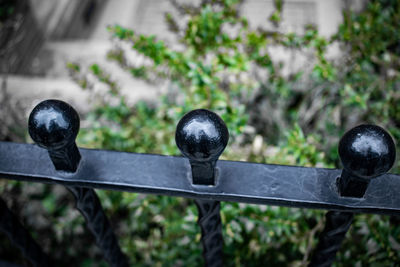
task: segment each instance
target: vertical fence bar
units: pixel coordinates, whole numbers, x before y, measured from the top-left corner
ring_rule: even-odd
[[[394,163],[396,156],[395,145],[391,137],[385,130],[378,126],[372,125],[360,125],[348,131],[341,139],[339,143],[339,156],[344,168],[341,175],[337,180],[337,184],[338,194],[342,197],[362,198],[367,190],[370,180],[379,176],[390,170]],[[343,212],[329,211],[326,215],[326,225],[320,237],[318,245],[314,253],[309,266],[321,266],[326,267],[332,264],[344,238],[352,223],[353,219],[353,214],[348,212]]]
[[[201,239],[203,247],[203,256],[208,267],[209,266],[222,266],[222,251],[223,245],[222,230],[222,226],[220,214],[220,202],[216,201],[200,200],[195,200],[196,205],[198,209],[198,223],[201,229]]]
[[[343,212],[329,211],[326,215],[326,222],[325,227],[323,231],[320,236],[318,245],[313,255],[311,262],[309,266],[312,267],[327,267],[331,265],[335,259],[337,251],[339,250],[347,232],[352,224],[353,218],[353,213]]]
[[[75,197],[76,201],[76,207],[85,218],[88,228],[95,237],[97,246],[103,251],[105,259],[113,266],[118,266],[125,267],[129,266],[127,258],[122,252],[119,246],[117,238],[114,234],[108,219],[103,210],[99,199],[94,190],[80,187],[66,187]]]
[[[228,143],[229,135],[226,125],[218,115],[210,111],[202,109],[190,111],[179,122],[177,126],[175,138],[178,147],[184,156],[188,158],[191,166],[192,181],[193,185],[198,187],[199,191],[204,186],[208,187],[217,185],[216,162]],[[222,225],[220,215],[220,202],[211,200],[195,200],[199,214],[198,223],[201,229],[202,236],[203,254],[206,266],[211,266],[215,267],[223,265],[222,256],[223,248]]]
[[[69,105],[63,101],[55,100],[47,100],[38,104],[31,113],[29,119],[29,133],[34,141],[41,147],[46,149],[52,162],[56,170],[73,173],[78,169],[81,156],[75,142],[79,129],[80,122],[78,113]],[[70,186],[66,188],[75,196],[77,208],[85,218],[88,228],[95,237],[97,246],[103,251],[104,257],[112,266],[129,266],[127,258],[122,252],[119,246],[117,239],[112,230],[110,223],[102,208],[99,198],[93,189]]]
[[[29,232],[22,225],[19,221],[17,217],[9,210],[4,200],[0,199],[0,231],[7,235],[11,242],[21,251],[23,255],[33,266],[44,267],[49,266],[50,261],[47,256],[36,242],[31,236]]]

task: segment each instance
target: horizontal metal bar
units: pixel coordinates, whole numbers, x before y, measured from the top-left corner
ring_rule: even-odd
[[[342,170],[287,166],[228,161],[217,161],[217,177],[215,186],[193,185],[191,181],[191,168],[188,160],[182,157],[130,153],[90,149],[80,149],[82,159],[76,173],[68,173],[55,170],[46,150],[42,149],[35,145],[0,142],[0,177],[10,179],[49,183],[133,192],[167,195],[181,197],[262,204],[344,211],[389,214],[400,215],[400,175],[386,174],[371,181],[364,198],[356,198],[340,197],[337,192],[336,180]]]

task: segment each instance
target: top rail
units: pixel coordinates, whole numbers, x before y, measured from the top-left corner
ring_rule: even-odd
[[[344,197],[339,195],[337,187],[337,179],[341,174],[341,170],[262,164],[221,160],[217,162],[217,174],[215,186],[193,184],[190,164],[188,160],[182,157],[141,154],[80,148],[82,159],[76,172],[70,173],[55,170],[46,150],[35,145],[6,142],[0,142],[0,178],[55,184],[71,185],[92,188],[165,195],[190,198],[249,203],[332,210],[383,214],[400,215],[400,175],[390,174],[385,174],[377,179],[372,179],[368,188],[363,198]]]

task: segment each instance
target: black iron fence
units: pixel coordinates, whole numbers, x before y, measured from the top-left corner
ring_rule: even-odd
[[[339,144],[339,155],[344,166],[344,170],[299,167],[228,161],[216,161],[228,143],[229,134],[224,122],[213,112],[206,110],[195,110],[185,115],[177,125],[176,144],[186,158],[169,156],[129,153],[89,149],[78,149],[74,141],[79,130],[79,116],[71,106],[59,100],[47,100],[35,107],[29,118],[29,133],[37,145],[0,142],[0,178],[65,185],[75,197],[77,208],[86,219],[87,226],[93,235],[105,258],[113,266],[133,266],[122,252],[94,189],[105,189],[193,198],[198,208],[198,223],[201,229],[204,260],[207,266],[223,266],[222,253],[223,241],[220,214],[220,201],[227,201],[317,209],[327,209],[326,224],[309,266],[330,266],[349,228],[356,213],[370,213],[400,215],[400,176],[386,173],[395,162],[395,145],[389,134],[380,127],[372,125],[362,125],[352,129],[343,136]],[[54,265],[1,199],[0,201],[0,229],[34,266],[51,266]]]

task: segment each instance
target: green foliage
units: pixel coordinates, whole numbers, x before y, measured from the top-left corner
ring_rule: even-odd
[[[340,90],[341,94],[346,98],[346,103],[352,110],[357,109],[360,114],[361,120],[378,123],[383,125],[390,130],[395,138],[399,139],[399,118],[400,110],[396,104],[400,99],[399,91],[400,81],[399,63],[400,49],[399,43],[400,35],[397,29],[400,25],[400,5],[398,1],[389,1],[372,1],[368,3],[364,11],[359,14],[351,12],[344,12],[344,22],[340,27],[338,33],[333,39],[345,43],[350,55],[346,63],[348,68],[339,82],[344,85]]]
[[[15,11],[16,4],[15,1],[11,0],[2,0],[0,4],[0,26],[2,26],[2,22],[3,23],[12,16],[12,15]]]
[[[318,150],[316,145],[320,142],[316,137],[312,135],[308,135],[306,139],[303,132],[299,125],[295,125],[294,129],[288,132],[287,135],[286,140],[276,152],[267,157],[266,162],[271,163],[291,165],[304,166],[332,167],[332,164],[328,164],[324,153]]]
[[[226,159],[306,166],[339,167],[336,147],[340,136],[349,128],[363,122],[378,124],[389,130],[396,139],[400,139],[399,77],[399,29],[400,3],[387,0],[371,1],[361,13],[345,11],[343,23],[332,38],[322,37],[314,25],[307,25],[303,34],[283,33],[276,28],[267,30],[262,28],[253,29],[247,20],[239,14],[241,1],[229,0],[213,0],[199,6],[173,4],[178,8],[179,16],[188,18],[184,27],[178,22],[180,18],[166,13],[166,22],[179,41],[179,46],[171,46],[155,37],[137,33],[133,30],[117,25],[108,28],[116,43],[128,44],[131,49],[146,59],[143,64],[135,65],[129,62],[126,51],[119,46],[108,53],[108,57],[136,78],[151,82],[168,80],[168,91],[154,103],[139,102],[130,106],[120,91],[118,84],[98,63],[86,68],[76,63],[67,64],[72,76],[84,90],[91,90],[100,83],[107,88],[105,94],[94,98],[93,109],[85,119],[85,124],[78,137],[79,146],[143,153],[157,153],[169,155],[180,155],[174,140],[175,125],[185,113],[195,108],[206,108],[217,112],[226,122],[231,136],[229,146],[222,156]],[[201,266],[203,262],[201,256],[200,231],[196,224],[197,211],[191,200],[178,198],[106,191],[98,191],[104,207],[114,224],[123,249],[135,264],[146,266]],[[223,224],[225,262],[227,266],[304,266],[310,259],[310,254],[323,227],[323,211],[260,206],[235,203],[222,203],[221,215]],[[393,218],[374,215],[358,215],[342,250],[338,255],[338,266],[381,266],[400,261],[400,230]],[[274,56],[275,49],[308,57],[306,65],[292,69]],[[62,217],[66,210],[57,208],[57,197],[44,194],[42,204],[47,213]],[[267,18],[277,28],[282,20],[283,1],[275,0],[276,10]],[[338,60],[329,59],[327,51],[331,44],[339,45],[344,55]],[[77,261],[83,266],[90,266],[92,261]]]

